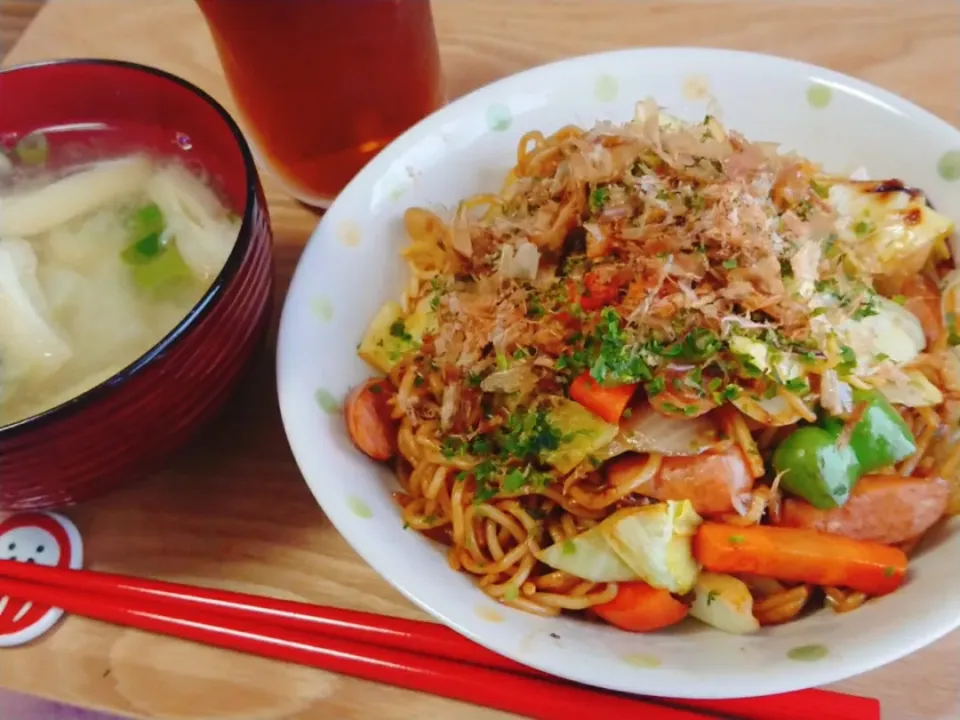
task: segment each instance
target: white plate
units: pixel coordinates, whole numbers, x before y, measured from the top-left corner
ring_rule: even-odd
[[[405,242],[401,227],[402,212],[410,205],[453,207],[464,196],[497,189],[514,159],[519,136],[533,128],[547,133],[571,122],[588,127],[600,118],[624,122],[632,116],[635,102],[651,95],[671,113],[693,121],[710,111],[751,139],[777,141],[841,172],[865,166],[873,177],[895,176],[926,191],[939,211],[960,219],[960,132],[931,114],[883,90],[826,69],[768,56],[710,49],[660,48],[613,52],[562,61],[509,77],[461,98],[415,126],[378,155],[345,189],[316,229],[300,260],[282,315],[278,353],[278,390],[284,425],[299,467],[324,512],[366,562],[414,602],[451,627],[493,650],[536,668],[584,683],[628,692],[692,698],[752,696],[817,686],[869,670],[913,652],[960,626],[960,527],[956,522],[913,562],[909,583],[897,593],[845,616],[823,611],[803,620],[746,637],[727,635],[691,621],[670,632],[636,635],[570,618],[542,619],[498,605],[477,590],[467,577],[449,570],[440,549],[413,531],[406,531],[389,493],[395,485],[391,474],[353,450],[337,408],[349,388],[372,373],[354,353],[365,327],[383,301],[398,298],[406,274],[397,254]]]

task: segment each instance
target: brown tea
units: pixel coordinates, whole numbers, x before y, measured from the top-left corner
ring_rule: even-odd
[[[325,206],[378,150],[442,103],[439,57],[429,0],[197,0],[211,31],[227,79],[245,127],[262,159],[300,200]]]

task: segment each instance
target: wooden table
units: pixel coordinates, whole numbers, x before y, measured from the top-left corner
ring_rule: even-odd
[[[413,617],[423,616],[356,556],[320,512],[301,479],[284,438],[273,390],[272,344],[222,419],[160,474],[129,489],[69,511],[86,539],[89,565],[95,569],[152,576]],[[501,76],[560,57],[618,47],[677,44],[719,46],[776,53],[825,65],[874,82],[919,103],[954,124],[960,124],[960,7],[955,0],[757,0],[749,2],[610,0],[433,0],[450,94],[454,97]],[[490,720],[508,716],[409,692],[117,628],[73,616],[37,645],[0,654],[0,686],[129,716],[213,720],[230,719],[419,720],[423,718]],[[4,62],[8,64],[53,57],[94,56],[121,58],[156,65],[190,79],[232,108],[207,31],[191,0],[50,0]],[[838,689],[881,698],[885,720],[955,720],[960,717],[960,632],[899,663],[839,684]],[[266,189],[274,224],[281,300],[302,246],[317,220],[267,181]],[[317,91],[322,91],[323,74],[317,73]]]

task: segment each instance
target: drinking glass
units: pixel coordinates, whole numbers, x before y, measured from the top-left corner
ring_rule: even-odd
[[[379,150],[406,129],[443,103],[442,78],[430,0],[196,0],[210,29],[223,70],[240,114],[239,120],[261,164],[298,200],[324,209],[351,178]]]

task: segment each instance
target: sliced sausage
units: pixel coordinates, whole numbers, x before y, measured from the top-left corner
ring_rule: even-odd
[[[937,341],[944,331],[940,292],[933,281],[923,275],[912,275],[904,281],[901,291],[904,296],[904,307],[917,317],[921,324],[929,346],[933,346]]]
[[[380,461],[388,460],[397,453],[397,423],[392,419],[389,399],[396,393],[393,387],[387,380],[371,379],[351,390],[346,399],[344,407],[345,419],[350,437],[356,447],[373,459]]]
[[[921,535],[940,519],[946,511],[950,492],[949,484],[941,478],[920,478],[891,475],[875,475],[861,477],[844,507],[828,510],[819,510],[803,500],[792,498],[785,499],[781,509],[780,525],[792,527],[814,529],[855,539],[891,544],[903,542]]]
[[[735,500],[752,489],[753,481],[741,452],[736,446],[721,452],[714,452],[688,457],[664,457],[659,471],[653,479],[637,489],[638,493],[660,500],[689,500],[700,515],[717,515],[733,512],[735,508]],[[646,464],[646,457],[642,455],[627,455],[610,462],[607,467],[607,475],[609,483],[619,485],[643,469]]]

